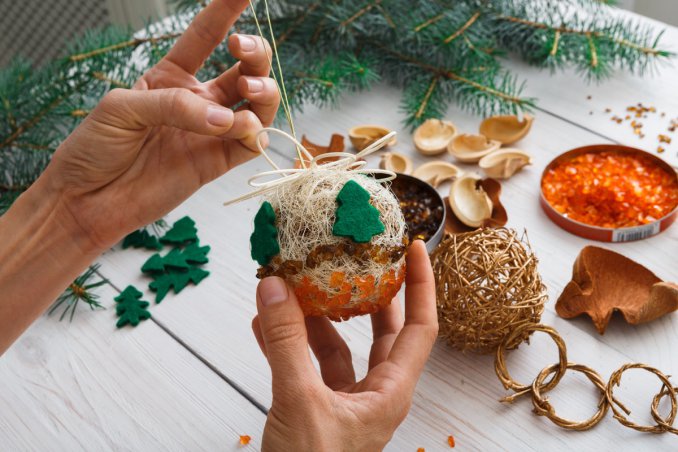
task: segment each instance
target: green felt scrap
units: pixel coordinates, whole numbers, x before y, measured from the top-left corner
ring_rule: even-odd
[[[156,253],[149,258],[143,265],[140,270],[144,273],[161,272],[165,271],[164,270],[164,263],[163,259],[160,255]]]
[[[276,216],[273,207],[269,202],[265,201],[261,206],[254,219],[254,231],[250,237],[251,249],[251,257],[261,265],[266,265],[270,262],[271,258],[279,254],[280,250],[279,244],[277,238],[278,231],[275,225]]]
[[[163,263],[166,270],[169,267],[177,268],[182,269],[188,269],[189,265],[186,260],[185,256],[183,255],[182,250],[178,248],[173,248],[168,254],[163,257]]]
[[[386,228],[380,219],[380,211],[369,203],[370,197],[370,193],[355,181],[351,180],[346,183],[337,196],[337,201],[339,205],[336,211],[336,219],[333,229],[333,234],[337,236],[348,237],[357,243],[366,243],[370,241],[373,236],[383,233]]]
[[[142,229],[135,231],[125,237],[122,244],[122,248],[125,249],[130,247],[137,248],[142,248],[159,250],[162,248],[162,244],[159,242],[157,237],[151,234],[145,229]]]
[[[119,317],[116,326],[120,328],[128,324],[136,326],[143,320],[149,319],[151,316],[150,312],[146,309],[149,305],[149,303],[140,299],[143,294],[130,284],[122,293],[113,299],[117,302],[116,308],[116,312]]]
[[[208,262],[207,254],[210,252],[211,248],[210,246],[200,246],[199,242],[195,242],[185,247],[183,251],[183,257],[186,262],[190,263],[199,264],[203,264]]]
[[[166,243],[182,245],[186,243],[196,242],[198,240],[197,233],[197,228],[195,227],[195,223],[189,216],[185,216],[173,224],[172,228],[160,239],[161,242]]]

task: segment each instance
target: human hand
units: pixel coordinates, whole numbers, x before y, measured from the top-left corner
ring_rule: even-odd
[[[407,259],[405,326],[397,298],[391,305],[372,316],[373,344],[370,352],[368,373],[362,380],[356,381],[349,348],[326,317],[310,317],[305,319],[294,294],[279,277],[271,277],[260,281],[257,293],[258,316],[254,318],[252,327],[258,342],[271,367],[273,399],[265,427],[262,450],[326,451],[382,450],[408,412],[415,386],[437,336],[438,329],[434,282],[430,261],[423,242],[417,241],[409,249]],[[308,351],[309,344],[318,361],[321,375],[315,370]]]
[[[271,52],[258,36],[230,35],[228,42],[230,52],[239,62],[215,79],[201,83],[194,75],[224,37],[244,8],[249,5],[248,0],[214,0],[200,13],[164,59],[141,77],[131,90],[116,89],[108,93],[77,129],[62,143],[37,186],[54,197],[60,221],[91,242],[93,248],[104,250],[128,233],[163,216],[202,186],[237,165],[256,156],[254,138],[259,130],[273,121],[280,100],[274,80],[268,78]],[[248,101],[235,112],[229,108],[244,99]]]

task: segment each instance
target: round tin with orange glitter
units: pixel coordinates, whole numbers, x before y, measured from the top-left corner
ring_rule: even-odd
[[[607,242],[621,242],[639,240],[652,236],[668,228],[678,218],[678,174],[666,161],[639,149],[617,145],[595,145],[577,148],[562,154],[549,163],[542,174],[540,204],[549,218],[565,230],[585,238]]]

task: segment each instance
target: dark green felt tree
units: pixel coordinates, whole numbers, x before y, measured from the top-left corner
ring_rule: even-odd
[[[261,206],[255,217],[254,222],[255,229],[250,238],[251,248],[251,257],[263,266],[268,264],[272,257],[280,253],[280,248],[277,239],[277,229],[275,225],[276,216],[273,207],[269,202],[265,201]]]
[[[136,326],[143,320],[149,319],[151,316],[150,312],[146,309],[149,305],[148,302],[141,300],[142,293],[134,287],[130,285],[118,296],[113,299],[117,302],[116,308],[116,312],[119,317],[116,327],[120,328],[128,324]]]
[[[163,243],[168,243],[178,245],[182,245],[188,243],[192,243],[198,241],[197,232],[197,228],[195,227],[195,223],[189,216],[185,216],[173,224],[172,228],[159,240]]]
[[[366,243],[370,241],[373,236],[383,233],[385,228],[380,219],[380,211],[369,203],[370,197],[370,193],[356,182],[352,180],[346,183],[337,196],[337,201],[339,205],[336,212],[336,220],[333,229],[333,234],[339,236],[352,238],[352,240],[358,243]]]
[[[162,249],[162,244],[158,240],[156,236],[152,235],[145,229],[141,229],[131,233],[125,237],[122,244],[122,248],[125,249],[130,247],[137,248],[142,248],[158,250]]]

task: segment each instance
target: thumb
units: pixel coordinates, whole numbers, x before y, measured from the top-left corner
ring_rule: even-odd
[[[198,134],[215,136],[224,134],[230,130],[234,122],[234,112],[230,109],[211,102],[187,89],[179,88],[143,90],[115,89],[109,92],[102,100],[99,105],[91,114],[92,119],[112,126],[124,129],[143,129],[147,127],[164,125],[190,131]]]
[[[316,374],[308,350],[308,342],[304,316],[295,295],[280,277],[269,277],[263,279],[259,284],[257,291],[257,306],[259,323],[268,361],[271,368],[274,387],[292,379],[298,381],[308,380],[312,374]]]

